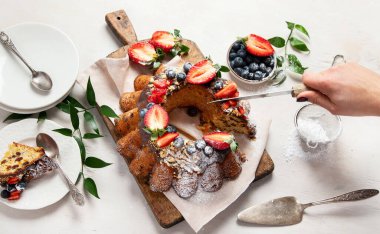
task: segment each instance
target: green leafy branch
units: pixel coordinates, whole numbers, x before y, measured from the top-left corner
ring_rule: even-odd
[[[66,136],[73,137],[77,143],[80,150],[81,162],[82,163],[81,170],[78,176],[77,183],[82,177],[84,181],[84,189],[95,197],[99,198],[96,184],[93,179],[84,175],[84,166],[92,168],[101,168],[112,165],[96,157],[88,155],[83,141],[86,139],[91,139],[103,137],[100,133],[99,128],[94,116],[90,111],[97,108],[96,96],[90,78],[89,78],[86,91],[86,98],[90,107],[86,107],[74,98],[69,96],[61,103],[57,105],[57,108],[70,115],[71,125],[72,123],[72,129],[66,128],[52,130]],[[99,108],[102,115],[113,118],[118,118],[117,114],[109,106],[103,105]],[[83,118],[93,132],[86,132],[83,135],[79,127],[80,125],[79,114],[83,112]]]
[[[294,23],[290,22],[286,22],[287,26],[290,31],[288,36],[286,40],[283,38],[278,36],[271,38],[268,40],[274,47],[279,48],[284,48],[284,56],[277,56],[276,61],[277,59],[277,68],[280,68],[280,70],[285,67],[298,74],[303,74],[307,67],[304,67],[299,60],[296,55],[288,53],[288,45],[296,51],[304,53],[310,53],[310,49],[308,47],[306,42],[294,35],[295,31],[299,32],[304,35],[308,38],[310,38],[309,34],[305,27],[299,24]],[[278,85],[284,82],[287,76],[281,76],[277,75],[275,79],[277,80],[273,85]],[[279,74],[283,72],[278,72]]]

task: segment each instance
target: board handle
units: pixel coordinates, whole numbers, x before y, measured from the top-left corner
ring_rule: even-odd
[[[120,10],[106,14],[105,19],[108,25],[111,29],[112,31],[118,39],[123,45],[129,45],[134,43],[137,42],[137,36],[132,24],[124,10]]]

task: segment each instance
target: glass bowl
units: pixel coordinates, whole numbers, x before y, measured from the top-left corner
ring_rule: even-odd
[[[342,131],[342,126],[340,117],[332,114],[327,110],[317,105],[313,104],[309,104],[300,108],[296,113],[294,121],[297,131],[300,136],[306,143],[309,148],[317,148],[319,144],[325,145],[330,143],[334,141],[338,138]]]

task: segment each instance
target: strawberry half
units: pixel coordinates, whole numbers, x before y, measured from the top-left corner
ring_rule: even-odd
[[[168,52],[173,48],[175,44],[175,40],[174,36],[170,33],[166,31],[157,31],[155,32],[154,32],[151,39],[150,38],[150,43],[156,48],[161,48],[164,52]]]
[[[128,50],[128,54],[130,59],[134,62],[138,63],[142,65],[148,65],[155,61],[158,55],[157,54],[154,47],[150,44],[146,42],[137,42],[129,47]]]
[[[156,143],[159,148],[160,146],[160,148],[168,146],[172,141],[179,136],[179,133],[165,133],[165,134],[158,138]]]
[[[218,150],[224,150],[230,148],[230,145],[233,144],[234,140],[234,136],[228,133],[224,132],[212,132],[214,133],[207,134],[203,136],[203,138],[206,142],[208,144],[214,148]]]
[[[12,185],[16,184],[21,180],[17,177],[11,177],[7,180],[7,184]]]
[[[166,79],[158,79],[154,81],[153,84],[156,88],[160,88],[163,89],[167,88],[170,84],[170,82]]]
[[[216,76],[217,70],[213,65],[211,61],[205,59],[193,65],[190,69],[186,77],[186,81],[191,84],[205,84],[209,82]]]
[[[148,110],[144,118],[144,124],[148,129],[150,131],[153,133],[164,130],[167,127],[169,119],[168,114],[160,105],[155,104],[155,105]]]
[[[250,34],[247,39],[246,44],[246,48],[247,50],[250,54],[262,57],[263,56],[269,56],[273,54],[274,52],[274,50],[269,41],[259,36],[254,34]]]
[[[234,97],[237,91],[237,87],[236,83],[232,82],[230,83],[222,89],[221,90],[214,94],[215,98],[219,98],[217,99],[223,98]]]
[[[8,197],[8,200],[17,200],[19,199],[21,195],[21,191],[15,190],[17,191],[14,191],[10,193],[10,197]]]

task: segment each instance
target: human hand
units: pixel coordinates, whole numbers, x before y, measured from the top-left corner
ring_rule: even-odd
[[[340,115],[363,116],[380,116],[380,75],[362,66],[355,63],[347,63],[345,64],[337,65],[319,73],[315,73],[305,72],[302,78],[304,84],[313,90],[301,92],[297,97],[297,101],[309,101],[325,108],[334,114]]]

